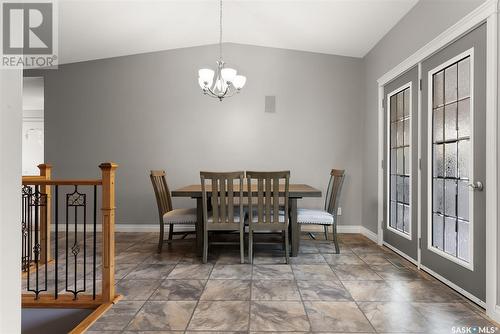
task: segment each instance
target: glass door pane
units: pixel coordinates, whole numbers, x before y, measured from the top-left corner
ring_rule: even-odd
[[[469,249],[471,239],[469,234],[472,230],[469,215],[470,199],[468,186],[469,181],[471,142],[470,134],[471,106],[470,73],[470,54],[461,59],[433,73],[430,81],[432,94],[432,123],[430,127],[432,131],[432,188],[432,234],[432,248],[447,255],[468,263],[470,258]]]
[[[388,126],[390,142],[389,158],[390,162],[390,174],[389,181],[390,201],[387,227],[406,236],[410,236],[411,231],[410,180],[411,161],[410,154],[411,150],[410,113],[410,95],[411,86],[407,85],[400,90],[389,95],[389,100],[390,126]]]

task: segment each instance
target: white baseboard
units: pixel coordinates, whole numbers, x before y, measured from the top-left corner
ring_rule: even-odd
[[[115,224],[115,232],[159,232],[159,225],[157,224]],[[377,242],[377,234],[360,225],[339,225],[337,228],[338,233],[355,234],[361,234],[373,241]],[[323,232],[323,226],[312,225],[310,226],[303,226],[301,231],[312,232]],[[191,231],[195,227],[188,225],[176,225],[175,231]],[[61,225],[57,227],[60,232],[66,231],[65,225]],[[93,227],[90,224],[86,226],[88,232],[92,231]],[[74,224],[69,224],[69,231],[74,231]],[[97,224],[97,231],[101,232],[101,225]],[[78,224],[78,230],[82,232],[83,227]],[[54,232],[54,225],[52,225],[52,229]],[[166,227],[166,231],[168,231],[168,224]]]
[[[360,226],[360,232],[358,232],[362,234],[371,240],[376,243],[378,242],[378,234],[373,232],[365,227],[364,226]]]
[[[500,306],[498,305],[496,305],[494,311],[493,309],[490,313],[487,309],[487,316],[496,322],[500,324]]]

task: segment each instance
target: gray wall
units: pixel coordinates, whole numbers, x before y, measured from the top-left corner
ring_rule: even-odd
[[[481,4],[484,0],[420,0],[415,6],[364,58],[365,72],[365,90],[366,96],[365,100],[366,106],[364,118],[363,165],[363,210],[362,217],[363,225],[372,231],[377,233],[378,169],[379,165],[378,156],[378,88],[377,79],[397,65]]]
[[[199,170],[268,170],[291,169],[292,182],[310,184],[325,191],[331,167],[347,168],[341,224],[361,225],[362,171],[362,124],[365,84],[361,59],[233,44],[224,47],[226,60],[249,78],[241,95],[219,102],[203,95],[197,83],[197,70],[202,66],[213,67],[217,52],[216,46],[205,46],[63,65],[57,70],[45,70],[45,143],[46,161],[54,164],[54,177],[95,177],[99,174],[98,163],[110,160],[119,164],[117,180],[117,223],[157,223],[157,210],[148,174],[149,169],[166,169],[171,190],[186,184],[199,183]],[[264,113],[264,95],[276,95],[277,113]],[[322,207],[323,199],[301,200],[301,206]],[[174,199],[174,207],[194,206],[192,200]]]

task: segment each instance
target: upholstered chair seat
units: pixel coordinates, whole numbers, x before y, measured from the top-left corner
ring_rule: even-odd
[[[166,224],[188,224],[192,225],[197,223],[197,212],[196,208],[180,208],[178,209],[174,209],[168,212],[163,215],[163,222]]]
[[[334,215],[333,215],[326,211],[322,210],[310,209],[301,208],[297,210],[297,222],[300,224],[307,224],[328,225],[332,225],[335,219]]]
[[[235,207],[233,211],[234,211],[233,216],[233,221],[234,223],[238,223],[242,221],[245,221],[246,214],[243,208],[243,217],[245,218],[241,219],[240,216],[239,207]],[[213,217],[212,212],[208,212],[208,221],[209,223],[213,223]]]

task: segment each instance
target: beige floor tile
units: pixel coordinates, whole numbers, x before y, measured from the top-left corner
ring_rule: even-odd
[[[238,279],[240,280],[251,279],[252,275],[252,265],[246,264],[237,264],[233,265],[215,265],[210,275],[210,279]]]
[[[250,300],[251,280],[242,280],[230,279],[226,280],[218,279],[212,279],[207,282],[204,292],[201,296],[200,300],[230,300],[239,301]]]
[[[343,302],[321,301],[305,301],[304,303],[313,331],[330,331],[334,329],[338,331],[353,332],[373,332],[373,328],[354,302]]]
[[[389,285],[384,281],[344,281],[343,284],[351,294],[355,301],[401,301],[405,299],[400,295]]]
[[[368,265],[354,265],[340,264],[338,265],[331,265],[332,269],[341,281],[362,280],[381,280],[383,279],[372,270],[370,269]]]
[[[404,302],[360,302],[358,305],[375,329],[379,332],[409,332],[428,333],[430,329],[425,319],[410,303]]]
[[[297,283],[301,295],[303,300],[306,301],[320,300],[329,301],[351,301],[353,300],[350,294],[339,281],[298,281]]]
[[[292,265],[292,270],[294,274],[296,280],[309,280],[320,281],[324,280],[333,281],[338,281],[338,279],[329,265],[325,264],[319,264],[317,265]]]
[[[202,279],[200,280],[208,279],[212,270],[213,265],[209,264],[186,264],[179,263],[175,267],[170,273],[166,279]]]
[[[231,331],[244,331],[248,330],[249,308],[249,301],[200,301],[197,306],[192,318],[188,326],[188,330]]]
[[[284,281],[262,280],[254,280],[252,283],[252,300],[283,300],[298,301],[301,299],[296,282],[292,281]]]
[[[287,301],[253,301],[251,307],[250,330],[253,331],[269,331],[273,332],[282,331],[307,331],[310,329],[310,325],[302,303],[301,302]]]
[[[198,300],[203,292],[206,282],[205,280],[164,280],[158,288],[153,294],[150,299],[153,300]]]
[[[196,305],[196,301],[147,301],[140,311],[130,323],[126,330],[146,330],[150,331],[159,330],[185,330]]]
[[[253,265],[253,279],[256,280],[266,279],[283,280],[293,280],[294,276],[290,265],[283,265],[280,264],[276,265]]]

